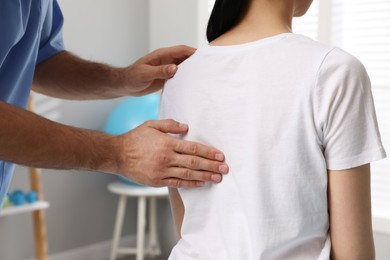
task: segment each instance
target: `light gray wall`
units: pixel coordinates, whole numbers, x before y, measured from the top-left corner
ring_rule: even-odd
[[[375,234],[374,232],[374,238],[376,250],[376,260],[389,260],[390,258],[390,234],[380,233],[376,232]]]
[[[197,47],[201,44],[205,43],[205,27],[208,17],[208,1],[204,0],[198,1],[200,0],[149,0],[150,4],[149,11],[150,16],[149,31],[149,42],[150,50],[174,45],[185,44],[193,47]]]
[[[149,13],[150,17],[149,30],[149,42],[150,50],[152,50],[163,47],[180,44],[193,45],[197,43],[197,39],[196,34],[188,36],[188,32],[197,30],[196,23],[192,22],[196,20],[196,12],[192,11],[196,9],[196,2],[192,0],[191,1],[173,0],[150,0]],[[174,13],[173,10],[177,10]]]
[[[65,19],[64,37],[67,49],[85,58],[101,61],[117,66],[124,66],[130,64],[140,57],[148,52],[148,1],[142,0],[117,0],[113,1],[101,0],[59,0]],[[46,212],[47,228],[49,243],[49,253],[56,253],[111,239],[116,211],[117,197],[109,193],[105,186],[116,177],[98,173],[71,171],[61,171],[43,170],[43,176],[44,196],[52,204]],[[38,97],[39,104],[37,109],[44,114],[51,108],[49,116],[63,123],[91,129],[101,129],[108,114],[119,100],[105,101],[74,102],[43,99]],[[26,259],[34,257],[33,239],[31,214],[23,214],[10,217],[0,218],[0,260],[13,260]],[[25,191],[29,190],[28,176],[24,168],[18,167],[10,189],[21,188]],[[124,235],[135,233],[135,202],[129,202]]]

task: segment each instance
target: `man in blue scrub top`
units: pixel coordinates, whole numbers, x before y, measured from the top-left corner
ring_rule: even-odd
[[[218,182],[228,170],[221,152],[203,145],[179,140],[166,134],[171,133],[179,134],[187,131],[188,127],[172,120],[150,121],[124,135],[114,136],[98,132],[84,130],[52,122],[25,110],[27,103],[30,89],[53,97],[69,99],[104,99],[132,95],[136,96],[143,95],[159,90],[165,80],[173,76],[177,69],[177,65],[191,55],[195,50],[185,46],[160,49],[145,56],[127,68],[115,68],[81,59],[64,50],[62,35],[63,18],[57,0],[0,0],[0,206],[3,201],[11,180],[14,168],[14,163],[43,168],[70,169],[85,169],[120,174],[140,183],[153,186],[194,187],[201,186],[207,181]]]

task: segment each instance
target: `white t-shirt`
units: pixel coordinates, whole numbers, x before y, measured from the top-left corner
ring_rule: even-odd
[[[342,50],[323,45],[304,36],[286,33],[253,42],[231,46],[205,46],[198,49],[195,54],[180,65],[175,77],[166,83],[160,105],[160,118],[171,118],[189,125],[189,133],[181,138],[214,147],[224,152],[230,172],[220,184],[209,184],[199,189],[178,189],[186,209],[181,231],[182,237],[171,253],[171,260],[203,259],[220,260],[295,259],[329,259],[330,248],[327,197],[327,169],[336,170],[352,168],[385,157],[378,130],[369,79],[363,65],[355,58]]]

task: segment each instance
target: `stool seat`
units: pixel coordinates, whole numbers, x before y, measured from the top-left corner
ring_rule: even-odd
[[[119,195],[119,199],[114,231],[110,260],[115,260],[118,254],[136,254],[136,260],[144,260],[144,254],[148,254],[151,256],[156,256],[161,254],[157,233],[157,198],[168,198],[168,188],[165,187],[161,188],[155,188],[143,186],[137,186],[125,183],[126,182],[113,182],[108,185],[108,190],[111,192]],[[119,245],[125,212],[127,197],[132,197],[137,198],[138,205],[137,222],[137,243],[135,248],[129,247],[120,247]],[[147,247],[145,248],[144,244],[146,223],[146,207],[149,203],[149,242]]]
[[[113,182],[108,185],[108,190],[115,194],[124,195],[130,197],[137,197],[141,196],[150,197],[166,197],[168,194],[168,188],[164,187],[157,188],[144,186],[137,186],[129,184],[127,184],[123,182]]]

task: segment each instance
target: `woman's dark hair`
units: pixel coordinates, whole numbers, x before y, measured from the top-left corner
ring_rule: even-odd
[[[226,32],[238,23],[244,14],[248,5],[249,0],[216,0],[208,23],[207,30],[207,38],[209,42],[210,42],[217,38],[221,35]]]

